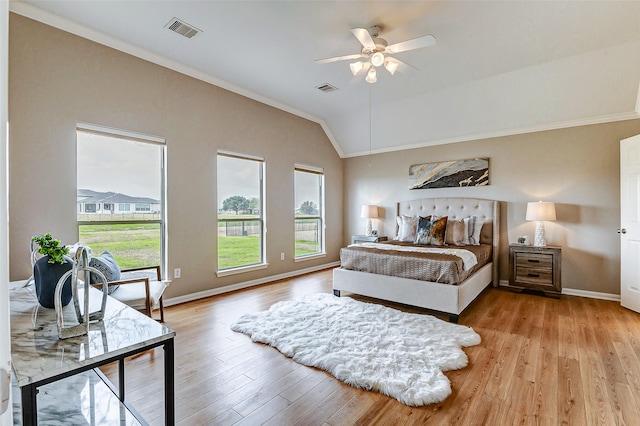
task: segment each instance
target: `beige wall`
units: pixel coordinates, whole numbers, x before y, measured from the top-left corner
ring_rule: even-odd
[[[169,268],[182,267],[182,276],[166,291],[169,298],[251,280],[256,280],[337,261],[343,238],[343,163],[318,124],[101,45],[11,13],[10,19],[9,102],[10,139],[10,271],[12,281],[30,276],[28,249],[31,236],[49,231],[66,243],[77,241],[76,210],[76,159],[75,128],[78,121],[164,137],[167,141],[168,256]],[[216,278],[216,153],[219,148],[265,157],[267,172],[267,269],[223,278]],[[312,261],[294,263],[293,190],[294,162],[325,168],[327,216],[327,257]],[[280,261],[280,252],[286,252],[286,261]]]
[[[533,236],[534,224],[524,221],[526,202],[540,199],[557,202],[558,221],[546,224],[548,243],[563,246],[563,284],[565,288],[619,294],[619,141],[640,132],[640,120],[604,124],[475,141],[341,160],[318,125],[211,85],[11,13],[10,22],[10,251],[11,280],[29,276],[28,245],[31,235],[49,231],[66,242],[78,240],[75,219],[75,122],[85,122],[165,137],[167,141],[168,171],[169,268],[181,267],[183,276],[170,287],[167,297],[175,297],[245,281],[260,279],[338,260],[339,247],[349,242],[351,234],[362,233],[366,224],[358,217],[361,203],[375,203],[385,207],[386,218],[375,224],[383,235],[392,235],[395,201],[428,197],[467,196],[503,200],[501,279],[508,280],[507,245],[521,235]],[[215,275],[215,236],[216,186],[215,153],[220,148],[266,157],[267,169],[268,269],[219,279]],[[294,264],[292,257],[293,163],[304,163],[326,168],[327,207],[327,258]],[[408,168],[410,164],[476,157],[490,157],[491,185],[480,188],[408,190]],[[280,252],[286,252],[287,260],[279,261]]]
[[[555,201],[558,221],[546,223],[547,244],[561,246],[563,250],[562,275],[564,288],[615,294],[620,294],[620,254],[618,233],[620,213],[619,166],[619,140],[640,133],[640,120],[627,121],[473,141],[349,159],[345,159],[345,243],[349,241],[351,234],[364,232],[365,222],[359,216],[361,204],[377,204],[385,208],[385,220],[375,221],[381,235],[393,235],[395,231],[394,219],[395,201],[434,197],[475,197],[501,200],[502,214],[501,280],[508,280],[508,242],[514,242],[518,236],[527,235],[533,238],[535,224],[524,220],[527,201]],[[411,164],[470,158],[488,157],[490,161],[490,185],[485,187],[413,190],[408,190],[408,169]]]

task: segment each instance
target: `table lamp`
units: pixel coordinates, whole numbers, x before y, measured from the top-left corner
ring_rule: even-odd
[[[372,233],[372,218],[378,218],[378,207],[374,205],[362,205],[361,212],[361,218],[367,218],[367,222],[366,235],[371,237]]]
[[[536,221],[535,235],[534,240],[534,246],[538,247],[542,247],[546,246],[544,225],[544,221],[556,221],[555,203],[551,202],[544,202],[540,201],[538,202],[529,202],[527,205],[526,216],[526,220],[531,221]]]

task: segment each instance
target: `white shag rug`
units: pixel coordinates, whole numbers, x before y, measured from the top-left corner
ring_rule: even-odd
[[[409,406],[417,406],[444,401],[451,393],[450,381],[442,372],[465,367],[469,359],[460,347],[478,345],[482,338],[469,327],[446,322],[429,315],[406,313],[380,305],[360,302],[348,297],[336,297],[330,294],[310,294],[299,301],[286,301],[275,304],[267,311],[243,315],[231,326],[232,330],[248,334],[253,341],[272,345],[285,355],[304,365],[316,367],[329,372],[337,378],[354,387],[376,391],[388,395]]]

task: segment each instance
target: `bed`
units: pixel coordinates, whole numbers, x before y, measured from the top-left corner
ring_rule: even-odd
[[[490,283],[498,285],[499,230],[500,226],[499,201],[473,198],[426,198],[397,203],[396,216],[426,216],[448,217],[449,221],[475,216],[483,221],[479,236],[479,245],[489,248],[488,260],[482,265],[478,265],[467,275],[459,273],[461,282],[442,282],[445,280],[425,281],[425,276],[395,273],[392,268],[381,267],[371,272],[349,269],[347,263],[357,263],[357,251],[371,251],[370,256],[381,256],[385,247],[379,244],[366,248],[354,247],[341,249],[341,266],[333,270],[333,288],[335,296],[340,296],[342,291],[447,313],[451,322],[457,322],[460,314]],[[389,263],[403,261],[397,251],[388,251]],[[348,262],[342,260],[348,255],[353,257]],[[405,270],[413,269],[410,264]],[[408,260],[412,256],[404,255]],[[467,247],[454,247],[462,249]]]

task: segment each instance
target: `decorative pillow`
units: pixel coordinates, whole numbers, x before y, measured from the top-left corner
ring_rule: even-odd
[[[398,231],[398,235],[397,240],[407,242],[414,242],[418,223],[418,216],[407,216],[403,215],[401,216],[397,216]]]
[[[435,216],[431,216],[429,217],[419,217],[415,241],[416,244],[431,245],[445,245],[445,236],[447,224],[447,216],[439,218]]]
[[[464,234],[462,242],[463,245],[480,245],[480,233],[485,220],[480,219],[475,216],[471,216],[463,219],[464,225]]]
[[[463,245],[462,243],[464,236],[464,224],[463,220],[457,220],[449,219],[447,222],[446,231],[446,235],[445,240],[447,245],[454,245],[458,246]]]
[[[88,265],[97,269],[103,273],[108,282],[117,281],[121,279],[121,273],[120,269],[112,255],[108,251],[104,251],[99,257],[93,257],[90,261]],[[100,277],[97,274],[92,272],[90,275],[90,280],[91,284],[101,283]],[[111,294],[120,286],[110,286],[108,293]]]

